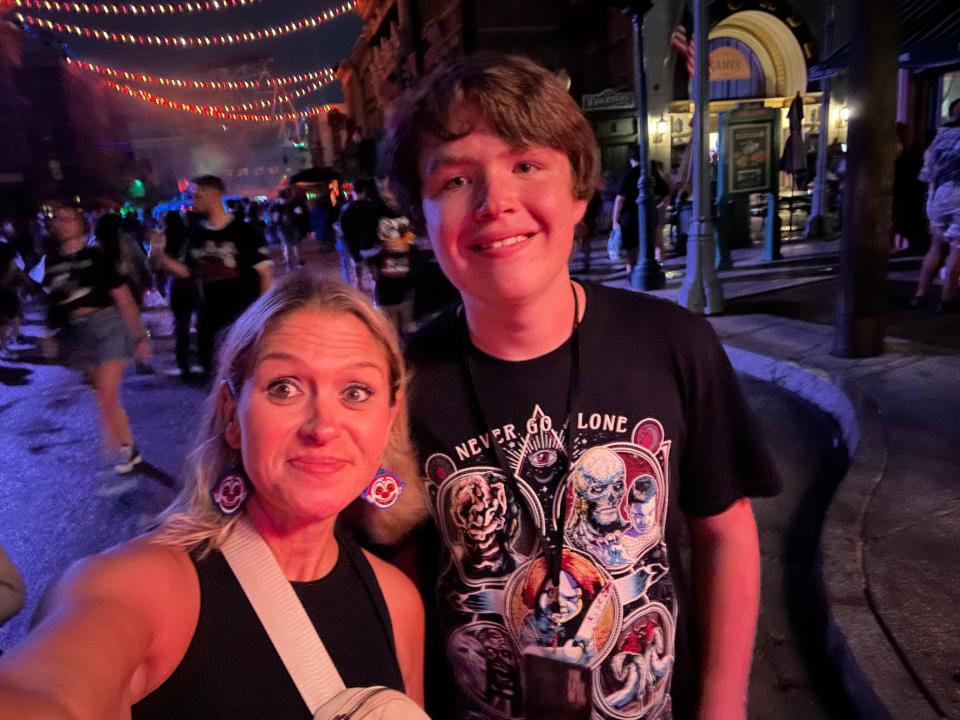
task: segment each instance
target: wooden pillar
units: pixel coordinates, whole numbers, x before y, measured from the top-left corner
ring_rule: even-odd
[[[832,354],[842,357],[868,357],[883,353],[886,276],[892,219],[892,188],[896,147],[895,127],[897,94],[897,67],[898,41],[896,0],[854,0],[850,27],[857,29],[851,33],[848,106],[851,112],[848,129],[848,148],[846,186],[844,192],[843,229],[840,266],[840,282]]]

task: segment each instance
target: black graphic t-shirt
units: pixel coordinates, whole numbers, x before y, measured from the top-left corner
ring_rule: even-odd
[[[381,248],[374,260],[377,271],[374,296],[378,305],[396,305],[405,301],[413,287],[413,269],[416,250],[415,237],[411,229],[409,220],[404,216],[396,216],[392,213],[379,219],[377,230],[378,242]]]
[[[437,601],[444,648],[456,689],[458,718],[522,718],[524,705],[523,651],[555,644],[566,660],[592,670],[594,718],[684,718],[693,711],[697,691],[687,634],[690,607],[678,549],[685,515],[716,515],[745,495],[773,495],[779,488],[776,473],[756,433],[729,362],[709,323],[669,302],[590,284],[580,332],[580,381],[568,423],[567,394],[572,355],[570,341],[542,357],[517,363],[499,360],[470,347],[473,371],[489,428],[485,427],[461,358],[466,328],[460,313],[447,312],[413,339],[409,354],[414,371],[410,394],[413,433],[422,457],[431,507],[443,543]],[[558,585],[549,574],[537,529],[551,524],[559,518],[565,531]],[[499,441],[509,468],[502,468],[490,446]],[[568,462],[570,469],[561,482],[555,468]],[[563,497],[566,517],[558,518]]]
[[[224,227],[219,229],[211,229],[199,224],[193,231],[190,237],[187,264],[202,285],[225,282],[235,285],[239,292],[254,298],[259,294],[259,281],[256,268],[271,261],[264,237],[258,228],[245,222],[237,216]]]
[[[60,328],[66,325],[72,312],[80,308],[105,308],[114,304],[110,291],[121,286],[125,282],[115,267],[97,246],[86,246],[72,254],[62,254],[57,250],[46,257],[42,284],[47,295],[48,309],[48,325],[52,328]]]

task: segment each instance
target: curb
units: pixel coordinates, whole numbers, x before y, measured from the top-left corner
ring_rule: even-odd
[[[739,372],[777,385],[809,402],[834,418],[840,427],[848,451],[850,463],[830,502],[820,536],[820,584],[815,590],[827,612],[828,622],[827,636],[823,639],[829,656],[859,719],[872,720],[938,718],[908,672],[882,622],[873,609],[863,559],[863,532],[869,507],[887,467],[887,436],[876,402],[848,379],[791,362],[778,360],[725,343],[725,349],[733,367]]]

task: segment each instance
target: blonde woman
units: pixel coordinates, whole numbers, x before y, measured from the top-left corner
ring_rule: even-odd
[[[207,401],[187,483],[157,531],[77,563],[56,586],[45,619],[25,641],[0,661],[0,706],[10,718],[310,718],[308,710],[220,550],[240,517],[262,536],[319,633],[346,686],[381,685],[404,691],[422,705],[423,609],[415,587],[400,571],[363,551],[335,529],[337,518],[381,473],[381,464],[405,472],[409,462],[404,399],[404,368],[396,336],[386,321],[356,289],[295,273],[261,298],[236,321],[222,344],[216,380]],[[400,488],[387,485],[387,497]]]

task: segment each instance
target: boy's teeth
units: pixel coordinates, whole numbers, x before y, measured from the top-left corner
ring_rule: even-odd
[[[483,249],[496,249],[502,247],[514,245],[527,238],[525,235],[517,235],[490,243],[482,246]]]

